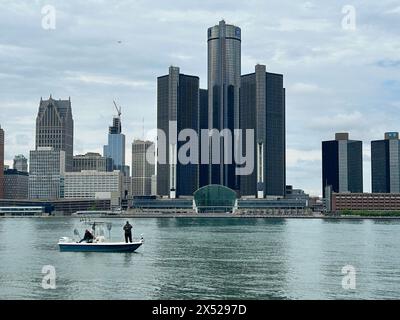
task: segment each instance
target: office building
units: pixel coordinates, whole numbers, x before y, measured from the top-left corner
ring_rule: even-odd
[[[331,198],[331,205],[330,212],[354,211],[355,215],[359,211],[363,211],[379,212],[383,211],[400,212],[400,193],[332,193]]]
[[[220,131],[227,128],[233,135],[233,130],[239,128],[239,92],[241,77],[241,29],[233,25],[226,24],[223,20],[216,25],[208,29],[208,105],[209,111],[208,120],[210,129],[217,129]],[[230,147],[225,140],[221,138],[220,149],[220,163],[209,165],[209,184],[220,184],[228,187],[232,189],[238,189],[238,177],[235,173],[235,166],[234,161],[229,165],[229,157],[234,158],[233,156],[237,149],[234,142]],[[212,153],[212,145],[210,148],[211,158],[217,158]],[[226,155],[224,150],[229,150]]]
[[[19,171],[15,169],[9,169],[4,172],[4,199],[28,199],[28,172]]]
[[[113,193],[117,194],[120,199],[123,192],[123,174],[118,170],[110,172],[91,171],[71,172],[65,173],[64,189],[65,199],[75,199],[82,198],[86,199],[105,198],[111,197]]]
[[[99,171],[104,172],[108,172],[113,171],[113,162],[112,158],[102,156],[98,153],[89,152],[83,155],[75,155],[73,158],[73,171],[76,172],[91,170]]]
[[[56,151],[65,151],[65,171],[72,171],[73,167],[73,137],[74,123],[72,113],[71,100],[55,100],[50,96],[49,100],[40,100],[39,110],[36,121],[36,149],[43,147],[52,147]]]
[[[330,185],[332,192],[339,193],[346,193],[350,192],[355,193],[363,193],[363,188],[362,141],[349,140],[349,133],[336,133],[335,140],[322,142],[322,189],[325,198],[325,187]]]
[[[385,136],[384,140],[371,141],[371,163],[372,185],[372,193],[400,193],[400,144],[398,132],[387,132]]]
[[[15,156],[13,162],[13,169],[14,169],[20,172],[28,172],[28,161],[25,157],[25,156],[21,154]]]
[[[199,92],[199,131],[208,129],[208,90],[200,89]],[[209,184],[209,172],[210,168],[208,163],[201,163],[201,161],[199,163],[199,187],[203,187]],[[199,154],[200,160],[202,156],[201,146],[208,143],[208,141],[204,141],[200,133],[199,138]]]
[[[177,158],[179,148],[187,142],[178,140],[178,134],[184,129],[193,129],[198,135],[199,119],[199,77],[187,75],[179,73],[179,68],[170,66],[168,75],[158,77],[157,82],[157,129],[165,133],[165,140],[158,137],[157,187],[157,195],[166,196],[173,198],[181,196],[192,195],[198,188],[198,164],[194,163],[182,164]],[[193,153],[194,158],[198,159],[198,149],[189,151]],[[162,158],[164,158],[164,163],[160,163]]]
[[[243,132],[243,150],[246,150],[246,130],[254,130],[254,145],[253,149],[254,169],[251,174],[240,176],[240,194],[243,196],[254,196],[260,198],[277,198],[285,196],[286,176],[286,168],[285,164],[286,160],[285,125],[285,90],[283,86],[283,74],[267,73],[265,65],[256,65],[254,73],[241,76],[240,101],[240,127]]]
[[[152,175],[151,180],[151,194],[152,196],[156,196],[157,194],[157,177],[156,175]]]
[[[155,171],[155,164],[150,162],[155,160],[153,154],[152,159],[148,159],[146,155],[147,152],[153,152],[150,150],[154,150],[154,143],[150,141],[135,140],[132,144],[132,195],[137,196],[152,195],[152,177]]]
[[[113,117],[113,125],[109,127],[108,140],[108,144],[104,146],[103,151],[103,156],[113,159],[113,170],[119,170],[123,172],[129,176],[129,167],[126,173],[125,158],[125,136],[122,132],[121,119],[121,113],[119,108],[118,115]]]
[[[3,130],[0,125],[0,198],[1,200],[4,196],[4,130]]]
[[[66,161],[65,151],[59,150],[55,150],[51,147],[38,147],[37,150],[30,151],[30,156],[29,160],[30,164],[29,169],[29,180],[28,195],[30,199],[56,199],[63,198],[64,194],[64,180]]]

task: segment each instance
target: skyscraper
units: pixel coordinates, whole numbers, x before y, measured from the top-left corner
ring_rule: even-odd
[[[241,29],[233,25],[226,24],[222,19],[219,24],[208,29],[208,88],[209,128],[221,130],[228,129],[233,133],[233,130],[239,128],[239,94],[241,71]],[[224,163],[229,161],[225,157],[225,149],[230,154],[236,153],[235,142],[233,146],[227,145],[225,140],[221,138],[220,149],[220,163],[209,165],[209,183],[216,184],[220,184],[235,189],[239,188],[234,164]],[[212,146],[210,146],[210,151],[212,150]]]
[[[1,200],[4,196],[4,130],[3,130],[0,125],[0,198]]]
[[[108,140],[108,144],[103,147],[103,153],[104,157],[110,157],[113,161],[113,169],[123,171],[126,175],[125,156],[125,136],[122,132],[120,112],[118,115],[113,117],[113,125],[109,127]]]
[[[59,150],[55,150],[51,147],[38,147],[36,150],[30,151],[29,186],[29,199],[56,199],[64,197],[64,187],[65,163],[66,157],[64,151]]]
[[[332,188],[332,192],[341,193],[349,192],[356,193],[363,193],[362,141],[349,140],[349,133],[336,133],[335,140],[322,142],[322,189],[325,198],[325,187],[330,185]]]
[[[200,89],[199,92],[199,131],[208,129],[208,90]],[[203,163],[199,163],[199,187],[203,187],[209,184],[209,164]],[[201,147],[203,143],[208,143],[208,141],[203,141],[203,138],[200,133],[199,138],[199,155],[201,160]]]
[[[263,65],[256,65],[254,73],[241,76],[240,103],[240,124],[244,135],[246,129],[253,129],[255,138],[254,145],[254,171],[249,175],[244,175],[240,176],[240,192],[242,196],[257,196],[258,198],[271,197],[283,197],[285,193],[286,180],[285,151],[285,90],[283,86],[283,75],[266,72],[266,67]],[[245,141],[243,137],[243,150],[246,150]]]
[[[157,82],[157,128],[165,133],[165,145],[162,145],[162,140],[158,136],[157,187],[157,194],[174,198],[181,195],[192,195],[198,189],[198,165],[190,163],[186,164],[182,164],[177,158],[179,148],[187,142],[178,140],[178,134],[184,129],[193,129],[198,135],[199,117],[199,77],[181,74],[178,67],[170,66],[168,75],[158,77]],[[190,151],[197,153],[193,155],[198,158],[198,149]],[[160,163],[160,159],[165,156],[165,163]]]
[[[51,147],[56,151],[60,150],[65,151],[65,171],[72,171],[73,167],[73,136],[74,124],[72,115],[71,100],[55,100],[50,96],[49,100],[43,100],[41,99],[38,113],[36,121],[36,149],[43,147]]]
[[[28,161],[25,157],[25,156],[21,154],[15,156],[13,162],[13,169],[17,170],[20,172],[28,172]]]
[[[389,132],[385,134],[385,139],[373,141],[371,143],[371,162],[372,184],[372,193],[400,193],[400,141],[398,132]]]
[[[152,177],[155,171],[155,165],[149,162],[146,156],[146,152],[149,151],[150,152],[149,148],[154,148],[154,143],[150,141],[135,140],[132,144],[132,196],[138,196],[151,195],[152,191],[151,187]]]

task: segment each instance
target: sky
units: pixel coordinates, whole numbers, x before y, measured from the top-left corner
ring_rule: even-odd
[[[321,141],[334,139],[334,132],[349,132],[352,139],[363,141],[364,166],[364,191],[371,191],[370,165],[370,141],[382,139],[386,131],[400,131],[400,4],[398,0],[321,1],[265,0],[230,1],[202,0],[94,0],[78,1],[0,0],[0,125],[5,131],[5,163],[11,165],[15,154],[24,154],[27,158],[34,147],[35,124],[40,98],[71,99],[75,126],[74,153],[100,152],[106,143],[108,128],[116,112],[113,105],[113,99],[122,107],[122,127],[126,137],[126,163],[131,164],[131,144],[134,138],[143,138],[143,132],[156,128],[156,77],[167,74],[169,65],[179,66],[182,73],[200,76],[201,88],[207,88],[207,28],[217,24],[220,19],[242,28],[242,74],[253,72],[256,63],[266,64],[268,72],[283,73],[286,98],[287,183],[314,195],[321,195]],[[48,5],[55,9],[55,20],[48,9]]]

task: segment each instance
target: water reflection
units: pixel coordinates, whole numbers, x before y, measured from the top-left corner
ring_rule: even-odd
[[[192,298],[195,291],[197,298],[233,298],[239,295],[252,297],[275,298],[282,298],[282,294],[274,285],[276,277],[283,281],[285,277],[284,252],[284,234],[282,230],[285,224],[285,220],[247,219],[189,219],[184,218],[171,220],[168,225],[159,219],[158,224],[169,238],[169,242],[163,242],[164,246],[157,249],[157,258],[154,262],[154,266],[162,271],[158,280],[162,284],[156,298]],[[256,234],[269,235],[269,239],[265,243],[261,243]],[[266,258],[276,262],[271,265],[265,265]],[[173,235],[173,230],[179,227],[179,235]],[[264,229],[267,224],[270,230]]]
[[[72,235],[74,228],[81,228],[80,220],[67,218],[39,219],[22,218],[18,219],[0,219],[0,296],[9,299],[159,299],[236,298],[254,299],[301,299],[321,298],[336,299],[359,298],[400,298],[400,221],[385,220],[251,219],[174,218],[150,219],[130,219],[134,227],[134,237],[144,234],[146,243],[135,253],[112,253],[108,254],[59,252],[57,242],[60,237]],[[345,291],[341,286],[342,275],[341,268],[347,264],[354,265],[357,271],[357,291]],[[54,265],[57,273],[57,290],[43,290],[41,286],[43,276],[41,272],[43,265]],[[111,236],[113,240],[122,241],[125,219],[111,219],[113,225]]]

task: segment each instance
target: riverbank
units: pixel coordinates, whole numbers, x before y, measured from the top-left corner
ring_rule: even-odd
[[[325,215],[321,214],[305,215],[278,215],[256,214],[242,214],[220,213],[185,214],[181,213],[177,214],[171,213],[124,213],[126,214],[108,215],[97,214],[81,215],[67,215],[59,214],[55,215],[31,216],[22,215],[4,216],[0,216],[0,218],[35,218],[50,219],[65,218],[80,219],[84,218],[117,219],[153,218],[176,218],[199,219],[215,218],[246,219],[311,219],[334,220],[400,220],[400,216],[379,216],[343,215]]]

